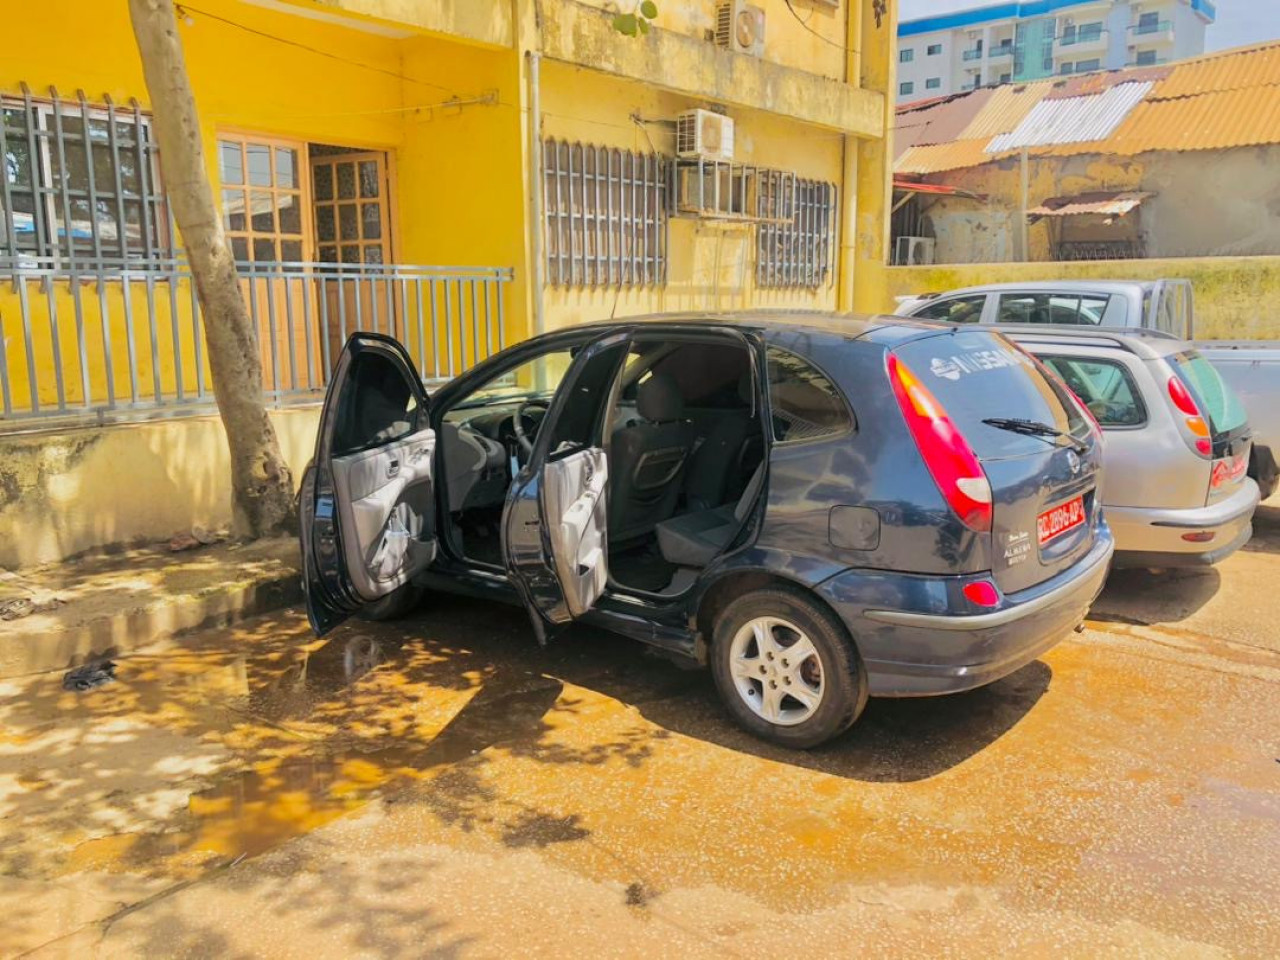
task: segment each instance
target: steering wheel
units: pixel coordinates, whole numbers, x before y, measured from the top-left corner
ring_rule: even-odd
[[[539,399],[528,399],[521,403],[513,416],[513,427],[516,439],[526,460],[532,456],[533,440],[537,433],[530,437],[526,432],[523,422],[526,411],[534,407],[542,409],[544,416],[549,407],[549,402]]]

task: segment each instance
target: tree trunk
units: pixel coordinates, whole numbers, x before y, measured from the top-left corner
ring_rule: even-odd
[[[294,526],[292,478],[265,407],[260,353],[204,163],[200,128],[172,0],[128,0],[131,19],[149,93],[165,191],[186,253],[204,316],[205,337],[215,397],[228,440],[231,464],[233,529],[238,536],[260,537],[287,532]]]

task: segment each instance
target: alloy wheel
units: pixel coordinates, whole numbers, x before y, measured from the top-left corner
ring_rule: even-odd
[[[807,635],[792,623],[778,617],[759,617],[748,621],[734,635],[730,649],[730,672],[735,690],[753,712],[770,723],[785,726],[800,724],[811,717],[821,704],[825,687],[823,666],[818,651]]]

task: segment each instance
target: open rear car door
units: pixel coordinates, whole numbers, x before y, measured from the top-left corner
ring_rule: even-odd
[[[612,332],[586,345],[578,353],[564,378],[539,429],[530,460],[515,478],[507,497],[502,524],[502,547],[509,578],[527,605],[539,643],[546,643],[549,629],[566,624],[587,612],[602,594],[608,581],[606,528],[608,465],[602,439],[613,385],[628,351],[630,333]]]
[[[312,464],[305,474],[300,495],[300,534],[307,605],[311,626],[321,637],[361,608],[394,593],[433,561],[436,552],[434,470],[435,434],[430,427],[428,397],[410,357],[398,342],[381,334],[353,333],[340,355],[323,406]]]

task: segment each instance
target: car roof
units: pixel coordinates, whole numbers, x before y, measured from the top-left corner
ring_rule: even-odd
[[[1081,293],[1094,292],[1112,295],[1129,293],[1134,287],[1138,287],[1145,293],[1153,289],[1159,281],[1125,280],[1063,280],[1061,281],[1036,281],[989,284],[952,289],[936,294],[935,298],[978,293],[1005,292],[1020,292],[1039,293],[1046,292]]]
[[[1105,327],[1088,325],[992,324],[988,328],[1007,334],[1020,343],[1031,344],[1074,345],[1115,349],[1134,354],[1144,359],[1159,359],[1194,349],[1192,344],[1159,330],[1138,328]]]
[[[582,324],[543,336],[563,335],[572,331],[614,329],[632,325],[667,324],[752,331],[762,336],[766,341],[810,353],[823,346],[859,340],[878,343],[887,347],[947,330],[950,324],[884,315],[778,309],[748,311],[661,313],[624,317]]]

